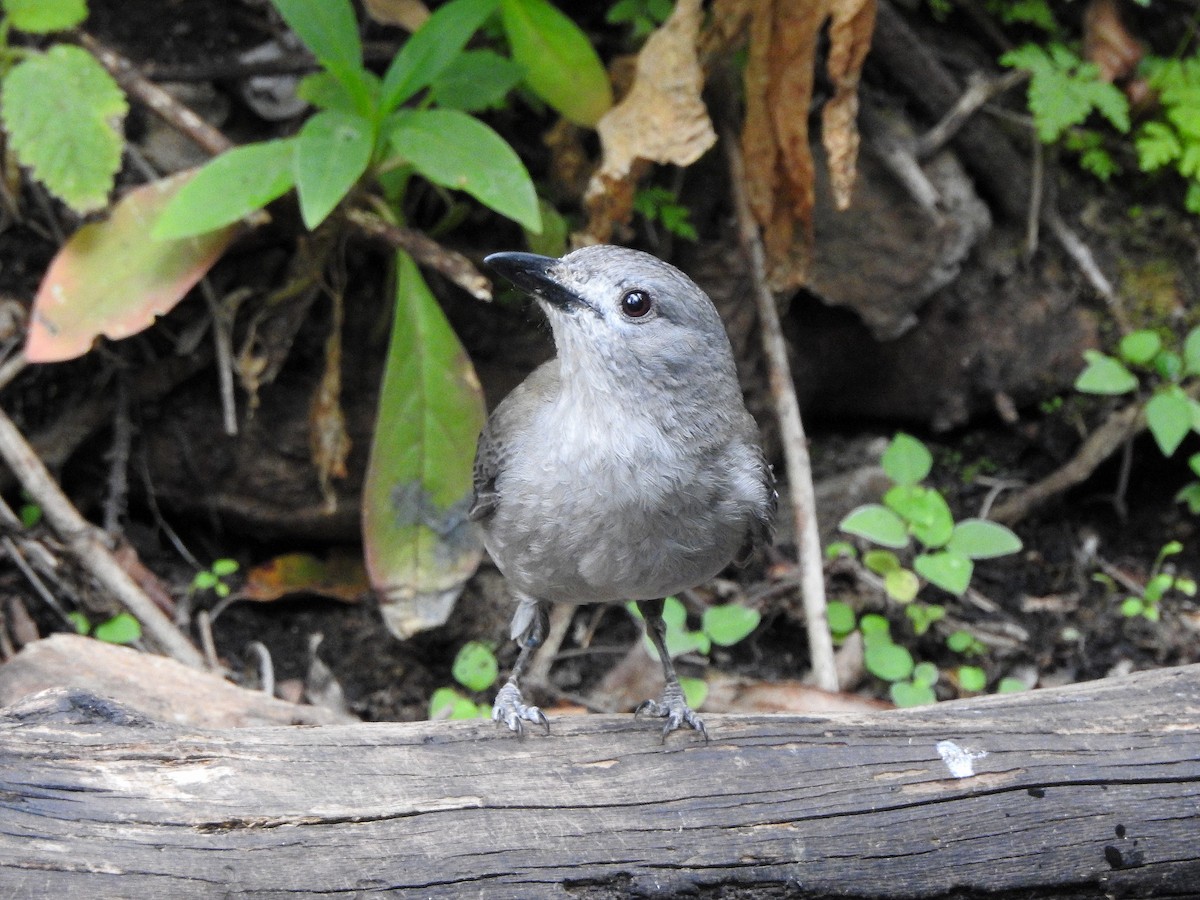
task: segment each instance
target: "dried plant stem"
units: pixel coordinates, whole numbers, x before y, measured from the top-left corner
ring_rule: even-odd
[[[750,263],[771,392],[780,427],[797,542],[802,594],[814,677],[818,686],[829,691],[839,690],[834,652],[827,620],[824,576],[809,455],[775,298],[767,285],[764,248],[745,192],[744,167],[738,141],[731,128],[725,128],[722,139],[728,158],[740,240]]]
[[[74,507],[8,416],[0,411],[0,454],[29,494],[41,507],[46,521],[59,535],[80,564],[131,613],[140,621],[148,636],[178,662],[196,668],[204,668],[204,660],[196,649],[134,581],[109,550],[99,529],[87,522]]]

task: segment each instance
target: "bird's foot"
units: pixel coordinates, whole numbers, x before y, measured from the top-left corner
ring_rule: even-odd
[[[668,682],[660,701],[651,699],[644,702],[635,710],[635,717],[648,716],[666,719],[662,732],[663,743],[669,734],[685,724],[703,736],[706,743],[710,740],[704,723],[687,704],[681,686],[676,682]]]
[[[493,706],[492,717],[495,722],[503,723],[512,731],[522,735],[525,721],[538,724],[549,734],[549,723],[543,712],[536,706],[525,705],[516,681],[509,680],[498,692]]]

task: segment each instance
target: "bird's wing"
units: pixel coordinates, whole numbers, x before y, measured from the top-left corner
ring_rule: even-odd
[[[494,513],[501,499],[496,487],[497,478],[507,463],[512,436],[528,427],[528,422],[537,408],[538,401],[547,402],[557,394],[559,371],[557,360],[550,360],[534,371],[503,400],[490,416],[479,438],[473,469],[474,498],[467,517],[472,521],[481,521]]]
[[[764,501],[754,509],[744,542],[735,559],[736,564],[741,565],[748,561],[756,549],[772,545],[775,537],[775,525],[778,503],[778,496],[773,468],[766,460],[760,446],[757,457],[761,482],[764,488]]]

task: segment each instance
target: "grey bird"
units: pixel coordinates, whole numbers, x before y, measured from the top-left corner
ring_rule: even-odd
[[[558,352],[508,395],[492,413],[480,437],[474,465],[474,501],[468,516],[482,526],[484,543],[518,603],[510,632],[521,648],[510,678],[496,696],[492,718],[519,733],[525,721],[550,728],[541,710],[523,702],[519,677],[547,631],[548,603],[586,604],[636,601],[662,663],[666,684],[662,698],[643,702],[637,713],[664,718],[663,738],[684,724],[708,737],[701,719],[688,707],[665,644],[664,597],[708,581],[734,560],[744,561],[754,547],[771,541],[776,502],[773,474],[761,451],[756,423],[743,404],[728,336],[710,298],[681,271],[647,253],[603,244],[577,250],[560,259],[519,252],[494,253],[484,262],[536,299],[548,318]]]

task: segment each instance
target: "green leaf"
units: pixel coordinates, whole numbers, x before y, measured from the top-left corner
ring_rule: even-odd
[[[920,588],[919,580],[913,572],[904,568],[898,568],[887,573],[885,577],[885,589],[889,596],[897,602],[903,604],[911,602],[916,596]]]
[[[952,651],[956,653],[964,653],[971,648],[975,641],[974,637],[970,632],[963,630],[958,630],[949,635],[946,640],[947,647]]]
[[[535,232],[525,229],[524,234],[528,248],[532,252],[543,256],[560,257],[570,250],[568,243],[571,229],[567,219],[551,204],[540,198],[538,203],[542,224],[541,232]]]
[[[91,629],[91,624],[86,615],[78,611],[72,611],[67,614],[68,619],[76,629],[76,633],[82,635],[87,635]]]
[[[915,634],[921,636],[928,632],[933,623],[944,619],[946,612],[942,605],[917,603],[907,606],[905,612],[911,623]]]
[[[394,151],[426,178],[437,184],[466,192],[487,206],[533,231],[541,231],[540,213],[534,187],[526,169],[511,146],[489,127],[467,114],[454,110],[428,110],[405,113],[398,117],[390,136]]]
[[[851,606],[843,601],[830,601],[827,605],[826,615],[831,634],[837,637],[843,637],[850,634],[856,626],[856,616]]]
[[[140,639],[142,635],[142,629],[137,619],[129,613],[123,612],[96,626],[93,632],[93,637],[104,642],[115,644],[130,644]]]
[[[66,242],[51,262],[38,289],[28,329],[24,353],[31,362],[50,362],[75,358],[88,352],[100,334],[119,340],[142,331],[175,306],[218,259],[234,237],[233,228],[209,232],[201,236],[167,241],[150,240],[146,236],[195,173],[185,172],[166,180],[145,185],[126,194],[116,205],[108,219],[85,225]]]
[[[522,75],[520,68],[510,60],[490,50],[478,50],[461,52],[430,85],[430,94],[436,104],[444,108],[452,108],[470,112],[502,106],[508,93],[520,82]]]
[[[735,603],[729,603],[707,608],[703,613],[702,628],[714,644],[726,647],[735,645],[751,634],[761,621],[761,614],[756,610],[745,607]]]
[[[399,251],[396,256],[396,305],[363,495],[363,532],[368,573],[373,586],[382,596],[381,606],[388,628],[401,639],[443,622],[466,579],[474,572],[482,553],[466,515],[473,495],[472,469],[475,441],[484,423],[484,406],[479,381],[462,347],[410,256]]]
[[[383,115],[389,114],[421,89],[429,85],[441,74],[456,62],[470,38],[497,7],[499,0],[452,0],[436,10],[406,42],[389,66],[384,76],[379,109]]]
[[[839,524],[839,529],[847,533],[862,537],[882,546],[900,549],[906,547],[909,542],[908,533],[903,521],[892,511],[880,505],[872,504],[859,507],[849,513]]]
[[[889,693],[896,706],[902,708],[909,708],[924,705],[929,705],[936,702],[936,695],[930,685],[913,681],[899,681],[890,685]]]
[[[693,709],[699,709],[707,698],[709,691],[708,685],[703,679],[688,677],[679,677],[679,683],[684,693],[685,702]]]
[[[900,681],[909,677],[914,667],[912,656],[906,648],[890,642],[867,643],[864,654],[864,663],[868,671],[877,677],[887,681]]]
[[[22,526],[26,529],[30,529],[35,527],[40,524],[43,518],[43,512],[42,507],[34,503],[25,503],[20,506],[18,513]]]
[[[1136,135],[1134,143],[1141,169],[1146,172],[1152,172],[1178,159],[1182,154],[1183,148],[1175,132],[1168,124],[1156,120],[1143,124]]]
[[[897,433],[882,456],[881,463],[885,473],[896,483],[902,485],[913,485],[924,479],[929,473],[932,467],[932,456],[923,443],[907,434]]]
[[[1191,405],[1187,396],[1177,386],[1155,394],[1146,404],[1145,412],[1148,426],[1164,456],[1171,457],[1191,428]]]
[[[460,720],[477,718],[480,714],[479,708],[469,699],[453,688],[444,687],[435,690],[430,699],[429,706],[428,718],[432,720]]]
[[[217,586],[219,582],[217,576],[212,572],[208,570],[204,570],[196,573],[191,582],[192,587],[197,590],[209,590]]]
[[[1027,70],[1032,74],[1027,94],[1030,111],[1033,115],[1039,138],[1046,143],[1053,143],[1070,127],[1081,124],[1095,109],[1120,131],[1125,132],[1129,127],[1128,102],[1119,89],[1100,79],[1100,70],[1095,64],[1084,62],[1062,44],[1049,44],[1045,49],[1035,44],[1027,44],[1003,55],[1000,60],[1002,64]]]
[[[985,671],[981,668],[976,666],[963,665],[958,668],[957,675],[959,686],[964,691],[975,693],[982,691],[986,688],[987,678]]]
[[[1022,543],[1015,533],[1001,524],[987,520],[974,518],[964,520],[956,524],[952,535],[946,546],[947,550],[953,551],[971,559],[983,559],[994,558],[1018,552],[1022,549]]]
[[[1185,338],[1183,353],[1185,375],[1200,375],[1200,327],[1190,329]]]
[[[1020,679],[1013,677],[1003,677],[997,685],[996,692],[1001,694],[1021,692],[1027,689],[1025,683]]]
[[[859,622],[859,628],[867,642],[876,639],[880,639],[890,643],[890,626],[887,618],[878,614],[872,613],[862,616]]]
[[[936,665],[930,662],[926,661],[917,664],[914,668],[912,675],[912,682],[915,684],[921,684],[932,687],[939,679],[939,672]]]
[[[970,559],[958,553],[950,551],[941,551],[935,553],[918,555],[913,562],[914,569],[930,582],[948,592],[961,597],[969,584],[974,565]]]
[[[897,555],[888,550],[871,550],[863,554],[862,562],[868,569],[876,574],[885,576],[901,567]]]
[[[85,0],[3,0],[2,7],[12,27],[21,31],[38,34],[45,34],[72,28],[82,23],[86,18],[88,13]]]
[[[687,628],[685,607],[675,596],[669,596],[665,600],[662,617],[666,626],[666,643],[668,655],[672,658],[694,651],[706,654],[711,648],[711,640],[703,631],[691,631]],[[658,652],[647,634],[643,634],[643,646],[647,654],[653,659],[658,660]],[[636,603],[630,602],[625,606],[635,618],[645,621]]]
[[[295,139],[294,174],[303,221],[310,230],[314,230],[350,191],[365,171],[370,161],[374,144],[373,126],[369,121],[355,114],[332,110],[326,110],[313,115],[303,126]]]
[[[154,240],[173,240],[203,234],[233,224],[266,205],[292,188],[294,184],[293,169],[294,141],[289,139],[250,144],[227,151],[201,167],[167,207],[149,233]]]
[[[477,641],[471,641],[464,645],[457,654],[452,667],[452,675],[455,680],[469,690],[476,692],[486,690],[494,684],[499,674],[497,659],[489,647]]]
[[[219,577],[226,577],[235,574],[239,569],[239,565],[237,561],[229,558],[218,558],[213,563],[210,570]]]
[[[3,79],[0,113],[13,152],[50,191],[79,213],[91,212],[104,206],[120,165],[124,141],[120,126],[128,109],[126,97],[109,74],[89,52],[73,45],[57,44],[45,53],[33,55],[13,67]]]
[[[1143,593],[1143,600],[1150,604],[1158,603],[1169,589],[1170,590],[1174,582],[1174,576],[1166,573],[1159,573],[1148,580]]]
[[[1169,381],[1176,381],[1182,376],[1183,368],[1183,361],[1181,356],[1175,351],[1168,349],[1164,349],[1157,354],[1153,361],[1154,371],[1163,379]]]
[[[1131,392],[1137,388],[1138,380],[1121,362],[1114,358],[1094,350],[1085,350],[1084,355],[1087,365],[1083,372],[1075,379],[1074,388],[1080,392],[1104,395],[1117,395]]]
[[[1200,515],[1200,481],[1193,481],[1184,486],[1174,497],[1175,502],[1185,503],[1188,507],[1189,511],[1194,515]]]
[[[612,91],[608,76],[596,52],[584,34],[573,22],[546,0],[502,0],[502,19],[514,60],[524,71],[525,82],[534,93],[573,123],[593,127],[612,105]]]
[[[903,519],[914,536],[924,545],[931,548],[943,546],[952,536],[954,525],[953,516],[943,496],[935,489],[919,485],[896,485],[884,495],[884,504],[895,512]]]
[[[356,110],[363,114],[370,114],[370,87],[362,61],[362,47],[355,13],[349,0],[271,0],[288,25],[313,53],[317,60],[341,82],[356,102]]]
[[[1118,350],[1120,355],[1126,362],[1136,365],[1149,365],[1162,346],[1162,341],[1158,333],[1152,330],[1145,329],[1136,331],[1126,335],[1120,341]]]
[[[1146,609],[1145,605],[1141,599],[1136,597],[1128,597],[1122,603],[1120,607],[1121,614],[1127,618],[1133,618],[1142,614]]]

